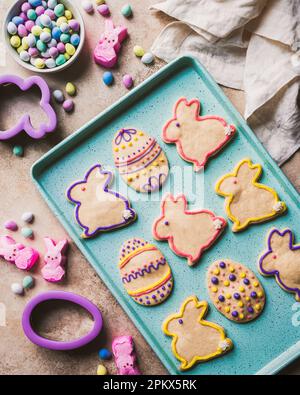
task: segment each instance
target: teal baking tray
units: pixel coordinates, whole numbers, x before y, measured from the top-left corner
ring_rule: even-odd
[[[161,330],[162,323],[169,314],[178,311],[185,298],[193,294],[210,302],[210,310],[206,318],[223,326],[234,343],[234,350],[222,357],[196,366],[187,373],[197,374],[273,374],[277,372],[300,354],[300,323],[296,314],[300,308],[292,295],[283,291],[272,278],[264,278],[258,274],[257,265],[258,256],[266,247],[266,234],[273,225],[280,228],[290,227],[300,239],[300,219],[299,195],[262,146],[246,123],[202,65],[191,57],[182,57],[167,65],[55,147],[33,165],[32,178],[49,206],[82,252],[161,360],[171,374],[180,374],[179,363],[171,353],[171,338],[165,336]],[[160,201],[162,194],[171,190],[175,193],[184,192],[194,207],[206,207],[225,217],[223,198],[215,194],[214,187],[216,180],[225,173],[230,171],[245,156],[263,165],[263,175],[261,181],[275,188],[288,207],[287,213],[270,222],[252,226],[242,233],[233,234],[229,225],[224,234],[210,250],[206,251],[198,265],[192,268],[187,266],[186,260],[173,254],[167,243],[154,241],[151,230],[153,221],[160,213]],[[123,127],[134,127],[143,130],[156,137],[165,151],[172,169],[170,180],[161,190],[151,196],[140,194],[129,188],[128,195],[138,215],[138,220],[130,226],[108,233],[103,233],[92,239],[80,239],[81,230],[74,220],[74,206],[66,200],[65,191],[74,180],[81,179],[89,168],[97,162],[114,169],[111,148],[111,141],[116,131]],[[210,113],[223,116],[237,127],[238,133],[225,149],[210,161],[204,173],[194,173],[191,166],[180,158],[174,145],[164,144],[160,137],[163,124],[173,115],[173,107],[177,99],[182,96],[201,99],[202,115]],[[237,324],[228,320],[216,310],[210,301],[205,280],[207,267],[214,261],[221,258],[229,258],[247,265],[257,274],[265,289],[267,296],[266,308],[258,319],[246,324]],[[118,255],[121,244],[131,237],[141,237],[156,244],[166,257],[172,269],[175,281],[173,293],[163,304],[150,308],[136,304],[127,294],[123,287],[118,270]],[[119,188],[127,194],[127,188],[116,172],[114,188]],[[184,184],[181,176],[184,171]]]

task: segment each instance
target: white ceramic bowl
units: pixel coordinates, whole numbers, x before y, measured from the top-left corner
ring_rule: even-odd
[[[46,68],[42,69],[39,69],[29,63],[21,60],[15,48],[12,47],[10,43],[10,36],[7,30],[7,24],[11,21],[12,17],[19,14],[21,6],[26,0],[17,0],[9,9],[4,20],[3,32],[6,44],[8,51],[15,61],[25,68],[33,72],[46,74],[59,72],[67,68],[75,62],[79,55],[83,47],[85,38],[85,33],[84,22],[80,12],[77,6],[72,1],[66,0],[59,0],[60,3],[64,4],[66,8],[72,12],[73,16],[80,24],[80,42],[77,48],[75,53],[67,62],[60,66],[50,69]]]

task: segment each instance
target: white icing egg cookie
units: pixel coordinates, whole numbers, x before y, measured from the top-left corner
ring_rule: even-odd
[[[118,131],[115,136],[112,143],[115,164],[119,171],[122,177],[129,186],[139,192],[150,193],[158,190],[166,180],[169,172],[168,160],[162,149],[155,139],[144,132],[133,128],[124,129]]]
[[[251,321],[260,315],[265,305],[265,294],[262,286],[252,271],[248,268],[240,263],[236,263],[228,259],[224,260],[219,260],[215,262],[208,268],[207,279],[209,294],[216,308],[227,318],[238,323],[243,323]]]
[[[147,306],[151,306],[159,304],[168,298],[172,290],[173,284],[173,279],[171,269],[162,253],[153,245],[139,238],[134,238],[126,241],[122,246],[119,255],[119,267],[122,280],[124,286],[129,295],[138,303]]]

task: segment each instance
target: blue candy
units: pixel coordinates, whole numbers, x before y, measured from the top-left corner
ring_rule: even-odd
[[[24,19],[22,17],[16,16],[12,18],[12,22],[17,26],[24,23]]]
[[[98,354],[100,358],[100,359],[105,360],[107,360],[111,358],[112,357],[112,353],[107,349],[104,348],[99,350]]]
[[[52,37],[56,40],[58,41],[59,40],[62,33],[60,29],[58,27],[54,27],[52,31]]]
[[[113,83],[114,79],[113,75],[110,71],[106,71],[106,73],[105,71],[102,78],[104,83],[109,86],[110,85]]]
[[[71,38],[70,39],[71,44],[74,46],[78,46],[80,42],[80,36],[77,34],[72,34]]]
[[[29,4],[33,7],[36,7],[42,5],[42,0],[28,0]]]

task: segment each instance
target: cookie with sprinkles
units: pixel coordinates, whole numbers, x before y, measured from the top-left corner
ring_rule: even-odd
[[[119,258],[119,268],[122,282],[128,294],[132,297],[135,302],[145,306],[154,306],[159,304],[166,300],[171,293],[173,286],[173,277],[170,267],[162,253],[153,245],[140,238],[134,238],[126,241],[121,247]]]
[[[207,282],[209,294],[216,308],[227,318],[238,323],[245,323],[254,320],[262,313],[265,303],[266,296],[263,288],[259,281],[253,272],[246,266],[228,259],[215,261],[208,269],[207,276]]]
[[[169,169],[168,161],[166,156],[162,149],[155,139],[143,131],[132,128],[123,128],[118,131],[114,137],[112,144],[115,165],[125,182],[136,191],[144,193],[150,193],[159,190],[168,177]]]

